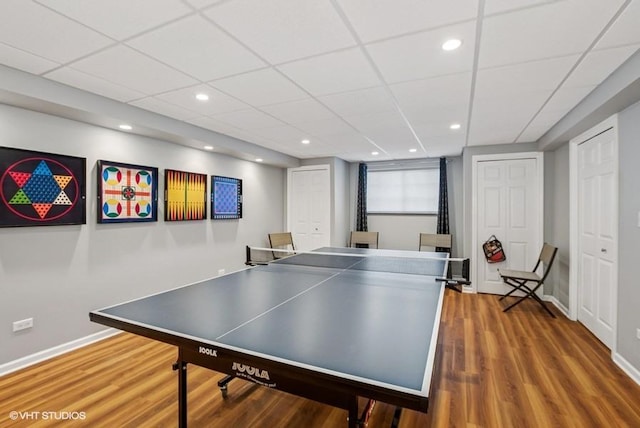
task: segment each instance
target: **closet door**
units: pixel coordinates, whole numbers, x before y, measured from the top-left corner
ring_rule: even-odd
[[[498,268],[525,270],[532,270],[541,249],[542,223],[542,190],[539,163],[543,159],[537,156],[524,158],[485,160],[478,162],[476,166],[476,188],[477,192],[476,209],[477,222],[476,233],[477,248],[474,249],[476,263],[476,286],[478,292],[497,294],[504,294],[512,288],[505,286],[497,272]],[[493,234],[501,241],[507,257],[506,261],[492,264],[486,262],[481,246]]]

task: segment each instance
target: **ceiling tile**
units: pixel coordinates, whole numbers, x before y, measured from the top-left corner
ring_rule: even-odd
[[[388,111],[390,112],[385,112],[363,115],[345,117],[344,119],[361,132],[367,132],[375,130],[393,128],[405,128],[407,127],[406,123],[400,114],[396,111]]]
[[[386,128],[380,128],[364,132],[362,133],[365,135],[379,146],[385,151],[396,150],[399,148],[404,151],[408,151],[408,149],[414,147],[418,144],[415,137],[407,127],[390,127]]]
[[[498,96],[486,98],[475,97],[473,106],[471,123],[469,130],[468,144],[472,145],[513,143],[551,94],[551,90],[525,93],[505,94]]]
[[[483,23],[479,61],[479,67],[484,68],[581,53],[590,45],[612,17],[623,0],[613,0],[604,2],[600,0],[566,0],[532,8],[485,18]]]
[[[292,146],[298,145],[302,146],[301,140],[305,139],[309,139],[311,135],[303,131],[292,126],[276,126],[278,127],[273,127],[256,130],[253,132],[265,138],[281,144],[288,144]]]
[[[64,67],[45,74],[44,77],[90,92],[98,94],[106,97],[125,102],[144,97],[144,94],[136,91],[105,80],[101,78],[91,75],[82,72],[68,67]]]
[[[313,95],[316,96],[355,90],[380,85],[381,83],[370,64],[359,48],[335,52],[286,64],[278,67],[278,69]]]
[[[456,105],[468,103],[472,77],[471,73],[458,73],[460,74],[450,75],[412,81],[390,85],[391,90],[401,107],[405,107],[418,106],[422,107],[431,106],[436,107],[444,105]]]
[[[407,107],[403,107],[402,111],[409,122],[414,126],[424,123],[440,123],[444,126],[449,127],[452,123],[457,123],[464,127],[466,124],[470,102],[466,101],[458,104],[444,104],[439,106],[434,103],[426,103],[423,105],[415,104]]]
[[[60,63],[65,63],[85,55],[95,50],[103,48],[114,41],[86,27],[33,2],[18,0],[6,0],[1,2],[0,8],[0,40],[5,44],[32,54]]]
[[[577,87],[593,85],[597,85],[601,83],[615,70],[640,48],[640,44],[635,45],[592,51],[587,55],[565,82],[564,86],[571,87]]]
[[[283,126],[284,123],[264,113],[254,109],[247,109],[213,116],[213,119],[226,123],[239,129],[254,130],[258,129]]]
[[[312,98],[302,100],[266,106],[259,108],[263,111],[289,124],[294,124],[331,118],[336,118],[333,113],[321,104]]]
[[[379,86],[375,87],[340,93],[318,97],[318,100],[323,103],[338,115],[345,116],[361,115],[395,110],[395,106],[392,98],[384,87]]]
[[[195,84],[197,81],[171,68],[141,54],[123,45],[119,45],[85,58],[72,64],[73,68],[101,78],[116,84],[137,90],[148,95],[159,93]]]
[[[227,123],[208,117],[201,116],[189,119],[185,119],[185,121],[194,125],[220,133],[227,135],[230,135],[235,132],[241,132],[241,130]]]
[[[428,144],[435,140],[456,141],[464,143],[466,130],[465,127],[455,130],[451,130],[448,123],[440,121],[428,122],[427,120],[419,123],[414,124],[413,128],[416,133],[424,144]]]
[[[162,115],[180,120],[190,120],[200,116],[198,113],[188,110],[154,97],[148,97],[128,103],[134,106],[142,108]]]
[[[276,71],[270,68],[251,72],[211,82],[210,85],[253,106],[261,106],[308,98],[307,94]]]
[[[371,44],[365,46],[387,83],[393,83],[455,73],[471,71],[473,64],[475,29],[475,22],[447,27]],[[457,38],[463,41],[462,47],[454,51],[444,51],[441,47],[444,42],[451,38]]]
[[[36,0],[37,2],[63,14],[117,40],[122,40],[192,12],[192,10],[179,1],[173,0],[137,0],[133,3],[129,0],[84,0],[80,1],[72,0]]]
[[[231,2],[226,2],[207,10],[205,14],[236,37],[259,55],[274,64],[314,55],[355,45],[355,41],[329,1],[251,0],[238,0]]]
[[[59,64],[41,57],[7,45],[0,43],[0,58],[2,58],[2,64],[21,70],[34,74],[40,74],[57,67]]]
[[[542,6],[555,2],[565,0],[485,0],[484,14],[485,16],[510,11],[527,8],[529,7]]]
[[[181,107],[188,110],[207,116],[250,108],[248,105],[215,89],[210,86],[205,84],[194,86],[165,93],[158,95],[157,98]],[[200,101],[196,99],[196,95],[202,93],[208,95],[209,99],[206,101]]]
[[[194,7],[199,9],[207,7],[213,4],[220,2],[224,0],[184,0],[188,3]]]
[[[347,133],[353,131],[353,128],[343,120],[338,118],[329,118],[327,119],[315,120],[313,121],[297,123],[296,127],[316,137],[323,137],[338,134]]]
[[[575,87],[563,87],[559,89],[545,105],[524,131],[516,142],[529,142],[538,140],[541,136],[561,119],[578,103],[593,90],[597,86],[593,86]]]
[[[405,0],[401,2],[361,0],[338,0],[339,4],[362,41],[366,43],[372,41],[417,31],[429,29],[476,18],[478,11],[478,0]]]
[[[240,44],[200,16],[190,16],[128,41],[127,44],[191,76],[203,81],[211,80],[260,68],[264,66],[264,62]]]
[[[638,22],[640,22],[640,4],[637,0],[631,2],[628,6],[599,41],[594,49],[601,49],[631,44],[636,44],[640,43],[640,32],[638,29]]]
[[[487,69],[478,70],[474,96],[481,98],[488,98],[505,94],[524,93],[541,90],[555,90],[566,76],[578,59],[580,55],[573,55],[564,57],[543,60]]]

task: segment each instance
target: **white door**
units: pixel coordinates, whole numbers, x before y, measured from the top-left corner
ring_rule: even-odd
[[[617,160],[617,147],[614,130],[610,129],[578,145],[578,277],[578,319],[597,337],[608,347],[612,348],[613,334],[616,278],[617,238],[616,208],[617,180],[615,173]]]
[[[489,160],[477,162],[476,167],[476,248],[474,249],[476,288],[478,292],[497,294],[503,294],[512,289],[502,283],[497,268],[531,270],[537,260],[542,244],[542,157],[539,153],[530,157]],[[506,261],[498,263],[487,263],[481,245],[494,234],[502,243],[506,256]]]
[[[304,251],[330,245],[330,211],[331,207],[330,188],[330,177],[328,164],[309,167],[293,168],[288,170],[288,222],[296,249]]]

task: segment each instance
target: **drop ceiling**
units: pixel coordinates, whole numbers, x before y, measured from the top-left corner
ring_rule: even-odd
[[[301,159],[334,156],[350,161],[405,159],[459,155],[465,146],[534,142],[640,48],[640,0],[218,0],[3,0],[0,4],[0,64],[201,128]],[[444,52],[441,44],[450,39],[462,40],[460,49]],[[208,94],[208,101],[197,101],[195,94]]]

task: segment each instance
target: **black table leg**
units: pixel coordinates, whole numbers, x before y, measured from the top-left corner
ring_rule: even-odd
[[[349,399],[348,420],[348,428],[357,428],[359,425],[358,404],[358,400],[357,396],[353,396]]]
[[[187,428],[187,363],[182,360],[180,352],[179,354],[179,358],[176,364],[178,372],[178,414],[179,419],[178,424],[179,428]]]

